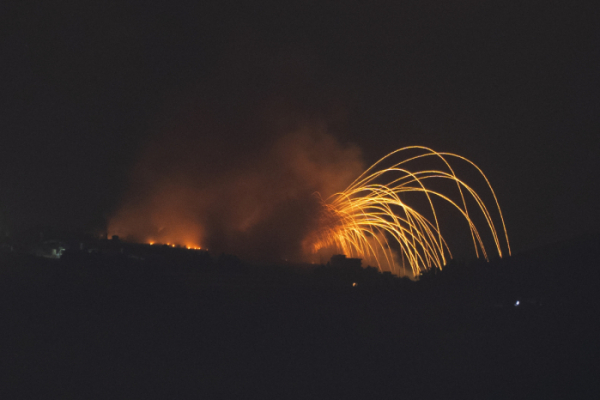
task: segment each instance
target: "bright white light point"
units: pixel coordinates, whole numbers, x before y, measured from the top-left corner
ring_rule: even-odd
[[[520,305],[520,301],[518,300],[517,300],[514,305],[515,305],[515,307]]]

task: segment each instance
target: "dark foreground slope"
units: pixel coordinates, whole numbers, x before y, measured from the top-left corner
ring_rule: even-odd
[[[189,265],[145,265],[133,260],[115,259],[109,263],[86,259],[48,260],[13,254],[1,254],[0,297],[2,380],[0,398],[489,398],[595,398],[598,394],[598,293],[598,237],[592,237],[488,264],[452,265],[439,274],[428,274],[420,282],[359,278],[359,285],[352,287],[352,273],[337,271],[280,274],[275,280],[273,271],[245,273],[243,268],[203,270]]]

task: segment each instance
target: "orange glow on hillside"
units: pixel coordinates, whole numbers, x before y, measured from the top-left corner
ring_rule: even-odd
[[[182,245],[175,243],[168,242],[166,243],[160,243],[153,240],[147,242],[147,244],[151,245],[151,246],[155,245],[159,246],[164,245],[174,248],[180,248],[190,250],[203,250],[207,251],[207,249],[203,249],[202,247],[195,244],[186,244]]]
[[[318,217],[318,202],[312,194],[317,191],[326,196],[343,189],[364,170],[360,149],[353,145],[343,145],[327,132],[325,126],[301,125],[257,149],[243,145],[237,153],[236,143],[222,142],[223,147],[192,141],[178,141],[180,134],[159,136],[144,149],[131,173],[131,185],[117,211],[109,219],[107,229],[109,236],[118,235],[123,241],[173,246],[193,250],[210,250],[232,254],[246,260],[274,261],[286,258],[300,261],[304,260],[302,241],[308,232],[314,228]]]

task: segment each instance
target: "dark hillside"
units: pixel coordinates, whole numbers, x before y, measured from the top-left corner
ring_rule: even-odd
[[[442,271],[427,273],[418,283],[387,277],[370,270],[299,270],[250,266],[232,257],[209,262],[161,259],[152,263],[128,258],[101,259],[68,257],[56,261],[12,253],[0,254],[0,316],[2,323],[0,347],[3,369],[2,398],[266,398],[592,398],[598,394],[597,295],[599,242],[597,235],[488,263],[452,263]]]

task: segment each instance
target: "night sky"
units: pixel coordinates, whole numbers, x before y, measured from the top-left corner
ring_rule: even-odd
[[[359,148],[366,166],[394,149],[410,145],[422,145],[463,155],[479,165],[491,181],[503,209],[514,252],[599,230],[600,208],[594,193],[600,179],[600,34],[598,9],[576,1],[523,1],[517,2],[431,1],[348,2],[343,1],[266,2],[156,2],[16,2],[0,6],[0,104],[0,225],[12,233],[38,225],[100,232],[124,202],[140,161],[149,160],[147,152],[171,138],[179,145],[164,145],[166,160],[156,162],[161,166],[181,157],[194,161],[190,173],[227,179],[214,171],[232,171],[262,158],[261,151],[300,125],[326,130],[344,149]]]

